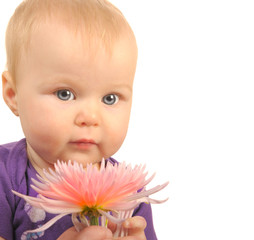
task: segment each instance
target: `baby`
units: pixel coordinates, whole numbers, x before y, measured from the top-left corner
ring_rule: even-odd
[[[90,162],[99,167],[103,158],[107,159],[109,164],[117,162],[110,157],[118,151],[124,140],[127,132],[132,102],[132,91],[137,59],[137,48],[134,34],[121,12],[106,0],[26,0],[17,8],[9,23],[6,34],[7,70],[2,74],[3,92],[3,97],[6,103],[14,114],[19,117],[25,137],[21,141],[0,146],[0,239],[86,239],[93,240],[112,239],[112,233],[115,229],[114,224],[109,224],[109,229],[97,226],[86,227],[82,232],[77,232],[72,225],[71,216],[64,217],[46,231],[34,234],[25,233],[26,230],[35,229],[46,223],[55,216],[32,207],[23,200],[13,195],[12,190],[31,196],[36,196],[36,192],[30,187],[31,178],[36,178],[37,173],[43,177],[43,169],[53,168],[53,164],[59,159],[63,161],[74,160],[85,165]],[[157,239],[154,231],[150,204],[141,204],[134,212],[133,217],[125,221],[123,225],[128,231],[128,236],[120,239],[146,239],[153,240]]]

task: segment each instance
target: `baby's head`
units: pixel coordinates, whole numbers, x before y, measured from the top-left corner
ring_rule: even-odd
[[[65,161],[75,160],[84,164],[89,162],[99,163],[102,158],[107,158],[114,154],[120,147],[126,135],[129,120],[132,98],[132,89],[137,57],[137,49],[134,34],[120,11],[105,0],[26,0],[18,7],[8,26],[6,37],[7,59],[7,71],[3,73],[3,95],[6,103],[15,114],[19,116],[23,130],[27,140],[27,150],[29,159],[39,172],[41,168],[50,166],[58,159]]]
[[[108,52],[111,50],[116,40],[126,34],[133,37],[132,31],[128,23],[120,11],[116,7],[106,0],[24,0],[17,8],[9,22],[6,34],[7,67],[15,81],[16,79],[16,72],[21,56],[29,50],[29,44],[31,40],[31,36],[36,29],[38,29],[40,25],[46,22],[50,23],[52,21],[62,24],[75,34],[78,32],[84,35],[84,41],[88,46],[96,48],[98,44],[102,44]]]

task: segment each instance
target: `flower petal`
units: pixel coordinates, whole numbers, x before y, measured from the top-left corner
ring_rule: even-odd
[[[63,217],[69,214],[69,213],[67,214],[60,214],[53,218],[41,227],[34,230],[29,230],[25,232],[27,233],[32,233],[41,232],[46,230],[50,227],[56,222]]]
[[[21,194],[13,190],[12,191],[13,193],[21,198],[22,198],[28,203],[35,207],[40,208],[41,208],[40,206],[41,202],[42,204],[43,202],[44,201],[39,198],[32,197]]]
[[[136,200],[140,198],[146,197],[159,191],[166,187],[169,183],[170,182],[167,182],[161,185],[159,185],[149,190],[145,190],[132,195],[125,198],[124,201],[131,201]]]
[[[100,209],[98,209],[98,212],[102,215],[104,216],[112,222],[114,223],[119,224],[123,223],[125,220],[126,219],[117,218],[111,215],[111,214]]]
[[[84,222],[85,221],[80,222],[78,219],[78,215],[80,214],[77,213],[73,213],[72,216],[72,221],[75,228],[77,232],[79,232],[86,227],[90,225],[89,224],[88,221]]]

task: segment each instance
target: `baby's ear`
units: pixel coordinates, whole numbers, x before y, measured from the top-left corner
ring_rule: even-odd
[[[17,116],[19,115],[18,112],[17,102],[16,97],[17,93],[16,91],[16,87],[14,83],[13,79],[11,75],[8,71],[4,71],[2,75],[2,88],[3,98],[5,102],[14,114]]]

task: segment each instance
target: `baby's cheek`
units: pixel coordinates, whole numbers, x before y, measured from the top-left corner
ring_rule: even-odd
[[[116,153],[119,149],[123,143],[126,136],[127,131],[122,128],[123,129],[116,129],[112,130],[105,141],[106,145],[105,143],[106,146],[104,147],[107,152],[108,157],[109,157]]]

